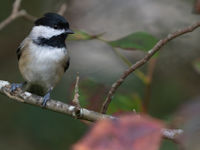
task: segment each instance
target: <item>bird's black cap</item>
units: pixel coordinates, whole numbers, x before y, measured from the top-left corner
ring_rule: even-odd
[[[67,29],[65,30],[69,29],[69,24],[65,18],[60,15],[59,15],[55,13],[45,13],[43,17],[36,20],[34,24],[35,24],[35,26],[43,25],[44,26],[48,26],[55,29]]]

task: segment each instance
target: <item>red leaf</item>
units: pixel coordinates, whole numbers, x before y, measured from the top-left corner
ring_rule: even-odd
[[[160,144],[161,138],[161,129],[163,126],[161,122],[146,116],[141,116],[133,114],[129,114],[127,115],[122,116],[118,119],[114,120],[102,120],[96,123],[95,125],[89,133],[82,139],[76,144],[73,146],[73,150],[158,150]]]

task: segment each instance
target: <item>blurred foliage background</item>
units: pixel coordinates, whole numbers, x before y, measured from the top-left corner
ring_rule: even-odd
[[[79,72],[81,78],[80,87],[80,100],[82,106],[98,111],[112,83],[117,80],[123,72],[130,64],[135,62],[145,55],[144,51],[134,50],[140,48],[130,49],[122,49],[114,42],[107,43],[137,32],[145,32],[152,36],[150,45],[157,40],[178,29],[186,26],[198,20],[200,16],[193,12],[194,0],[132,0],[84,0],[84,4],[82,0],[33,0],[35,1],[22,0],[22,7],[34,16],[38,17],[42,16],[45,12],[56,12],[62,3],[66,3],[68,6],[65,16],[71,24],[71,28],[77,31],[79,30],[83,31],[81,34],[95,35],[103,33],[100,39],[95,38],[84,40],[67,40],[68,49],[71,57],[71,66],[61,81],[54,90],[51,98],[61,100],[67,103],[71,103],[76,73]],[[144,111],[143,103],[146,104],[146,111],[153,116],[169,122],[177,108],[183,103],[190,100],[199,95],[200,83],[199,66],[197,62],[200,57],[199,46],[200,30],[194,32],[183,36],[172,41],[160,51],[159,55],[155,59],[151,84],[147,84],[148,77],[150,65],[147,64],[134,74],[129,76],[117,92],[108,110],[109,113],[115,113],[134,110],[139,112]],[[57,149],[62,150],[67,149],[81,137],[87,130],[87,126],[78,120],[62,115],[27,105],[17,103],[10,100],[7,97],[0,95],[0,149],[13,150],[30,150],[34,149],[41,150],[53,150]],[[23,80],[17,67],[17,60],[15,52],[19,44],[30,31],[33,25],[33,23],[22,18],[19,18],[0,31],[0,43],[1,47],[0,54],[0,79],[12,82],[22,82]],[[0,3],[0,20],[4,20],[11,12],[13,0],[2,0]],[[169,141],[164,141],[161,150],[176,150],[178,147]],[[144,42],[140,38],[139,43]]]

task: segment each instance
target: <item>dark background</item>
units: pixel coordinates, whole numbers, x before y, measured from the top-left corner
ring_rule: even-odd
[[[70,23],[72,29],[80,29],[92,34],[105,33],[102,38],[109,40],[114,40],[134,32],[141,31],[147,32],[155,36],[159,39],[176,30],[199,20],[199,15],[193,13],[194,0],[182,0],[107,0],[75,0],[71,1],[57,0],[35,0],[33,1],[23,0],[21,7],[27,10],[31,14],[38,17],[42,16],[45,12],[51,11],[56,12],[62,3],[67,3],[68,7],[65,16]],[[87,130],[87,126],[78,120],[74,119],[70,117],[31,106],[14,102],[4,96],[0,95],[0,149],[11,150],[30,150],[34,149],[41,150],[53,150],[57,149],[62,150],[67,149],[81,137]],[[200,31],[197,29],[194,33],[187,34],[172,41],[161,50],[157,62],[153,78],[150,103],[148,111],[152,116],[162,119],[168,123],[173,117],[174,113],[181,104],[199,95],[200,81],[200,76],[195,70],[193,66],[193,62],[200,57],[199,46]],[[64,76],[53,92],[52,98],[69,103],[73,95],[73,87],[76,76],[76,72],[79,72],[81,78],[80,89],[80,97],[82,106],[86,106],[91,109],[99,110],[101,102],[104,100],[108,90],[112,83],[120,76],[127,66],[106,43],[98,40],[90,40],[86,41],[67,41],[68,48],[71,58],[71,65],[69,70]],[[32,27],[33,23],[20,17],[0,31],[0,79],[12,82],[22,82],[23,80],[17,67],[17,60],[15,52],[19,44],[30,31]],[[125,110],[136,109],[137,111],[134,95],[138,95],[143,100],[145,86],[135,75],[131,75],[117,92],[114,100],[118,106],[112,105],[112,107],[118,107],[109,110]],[[0,2],[0,20],[4,20],[11,12],[13,0],[5,0]],[[133,63],[145,54],[137,51],[132,51],[118,50],[124,55]],[[161,149],[164,150],[175,150],[176,146],[169,141],[165,141]],[[123,107],[123,101],[125,104],[127,99],[132,102],[133,108]],[[146,64],[141,70],[146,72]]]

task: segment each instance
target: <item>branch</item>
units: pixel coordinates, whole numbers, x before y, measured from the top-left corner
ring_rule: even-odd
[[[20,17],[23,17],[31,21],[33,21],[37,18],[27,13],[26,11],[22,9],[23,10],[19,10],[21,4],[21,0],[15,0],[15,2],[13,4],[13,8],[11,13],[9,17],[8,17],[3,21],[0,23],[0,30],[1,30],[7,25],[16,19]]]
[[[112,85],[111,89],[110,89],[105,101],[102,106],[101,111],[102,113],[106,113],[108,107],[111,102],[112,98],[116,91],[119,87],[130,74],[134,71],[142,66],[149,61],[149,59],[165,45],[170,41],[184,34],[191,32],[197,28],[200,27],[200,22],[198,22],[194,24],[183,29],[177,30],[176,32],[169,34],[163,39],[157,42],[157,44],[150,50],[148,52],[142,59],[138,61],[134,64],[122,74],[120,78]]]
[[[107,115],[102,114],[89,110],[82,108],[78,108],[78,107],[66,104],[60,101],[54,100],[50,100],[47,102],[46,109],[49,110],[54,111],[60,113],[69,115],[75,118],[91,121],[96,121],[100,119],[108,118],[113,119],[114,117]],[[0,80],[0,93],[7,96],[12,99],[19,102],[29,104],[43,108],[42,107],[42,105],[43,97],[38,96],[28,92],[23,92],[22,90],[18,89],[15,93],[11,93],[10,90],[10,83],[6,81]]]

